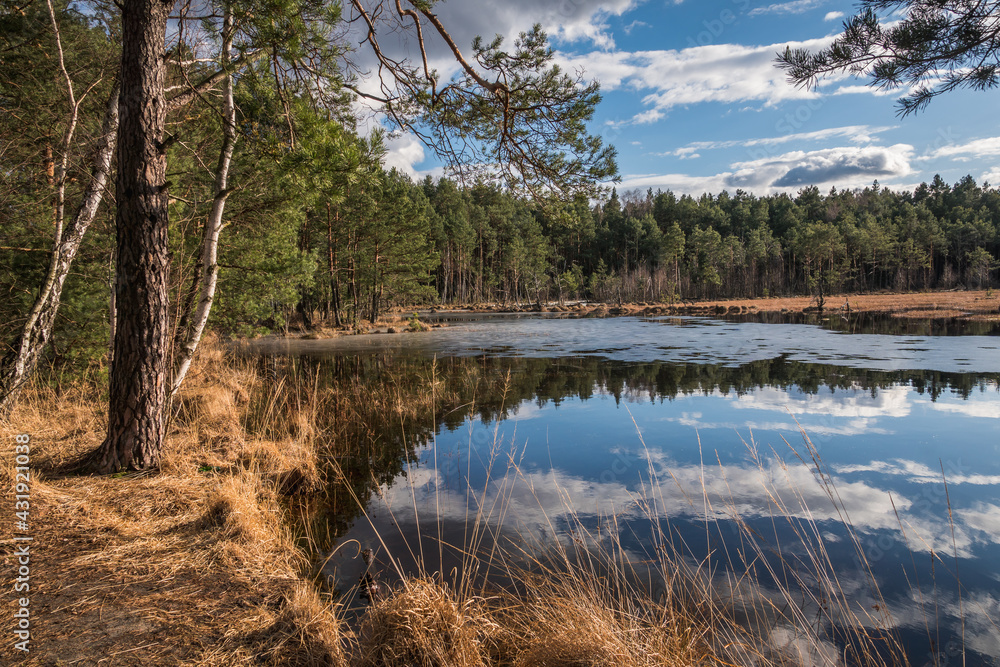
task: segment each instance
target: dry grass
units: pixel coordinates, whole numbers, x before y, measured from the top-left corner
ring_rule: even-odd
[[[829,295],[826,300],[826,309],[831,312],[839,310],[848,302],[852,313],[892,313],[902,317],[923,318],[943,318],[997,315],[1000,310],[1000,295],[995,291],[956,291]],[[780,297],[753,299],[735,299],[697,302],[696,306],[700,308],[736,308],[744,311],[771,312],[797,312],[817,305],[812,297]]]
[[[573,574],[549,574],[533,582],[524,604],[515,608],[518,633],[523,638],[521,651],[517,653],[515,664],[521,667],[545,666],[550,667],[644,667],[648,665],[687,666],[716,664],[710,644],[712,629],[709,624],[696,622],[693,616],[682,613],[675,605],[655,603],[637,591],[625,595],[612,593],[607,583],[586,573],[577,572]]]
[[[31,528],[33,537],[31,604],[36,618],[29,657],[17,656],[6,642],[0,662],[21,657],[23,664],[191,664],[195,665],[286,664],[343,664],[341,626],[333,606],[322,603],[302,577],[310,565],[286,519],[282,495],[319,485],[317,458],[310,439],[290,430],[270,441],[244,428],[241,421],[265,383],[250,365],[225,360],[220,346],[209,342],[201,347],[194,371],[175,402],[160,473],[104,477],[62,476],[59,469],[99,445],[105,419],[103,397],[93,383],[63,384],[59,391],[37,382],[0,428],[0,437],[10,442],[14,433],[30,433],[32,440]],[[10,479],[13,462],[4,456],[3,477]]]
[[[483,667],[486,663],[483,641],[494,624],[480,606],[476,598],[460,600],[445,586],[428,578],[416,578],[405,581],[399,589],[370,607],[361,626],[361,638],[357,664],[362,667],[389,667],[397,665],[412,665],[416,667]]]

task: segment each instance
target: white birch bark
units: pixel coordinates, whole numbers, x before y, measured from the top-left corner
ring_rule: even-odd
[[[224,225],[223,220],[226,201],[228,197],[228,174],[236,141],[236,124],[230,56],[232,45],[232,15],[227,6],[223,24],[222,69],[227,72],[222,82],[223,104],[223,141],[216,173],[213,203],[204,227],[200,261],[202,267],[198,298],[193,316],[174,363],[174,373],[170,388],[170,396],[175,395],[187,374],[209,318],[218,280],[218,248],[219,238]]]
[[[118,103],[119,89],[117,84],[110,94],[92,167],[92,174],[74,217],[64,228],[57,222],[55,240],[46,277],[25,323],[0,365],[0,415],[7,414],[36,365],[41,354],[50,337],[58,310],[64,285],[73,261],[88,228],[95,217],[104,194],[116,146],[119,120]]]

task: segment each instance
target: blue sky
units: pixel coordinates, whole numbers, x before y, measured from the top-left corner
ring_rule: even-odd
[[[905,90],[879,91],[866,86],[864,80],[843,76],[824,80],[816,91],[792,87],[773,63],[774,55],[788,44],[820,49],[841,31],[843,20],[857,9],[854,3],[835,0],[799,0],[771,3],[754,0],[516,0],[500,4],[471,0],[446,0],[435,10],[465,50],[475,34],[514,36],[539,21],[547,30],[562,66],[601,83],[603,97],[590,128],[619,148],[620,190],[653,188],[693,194],[741,189],[758,194],[796,191],[809,184],[821,189],[865,187],[877,179],[881,185],[908,190],[938,174],[951,183],[970,173],[978,182],[1000,183],[1000,130],[996,123],[999,91],[959,91],[936,98],[925,111],[903,118],[897,117],[895,101]],[[387,163],[414,174],[439,173],[435,159],[413,137],[394,138]],[[454,71],[442,46],[431,46],[440,71]]]

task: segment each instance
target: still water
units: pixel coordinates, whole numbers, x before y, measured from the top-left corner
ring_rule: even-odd
[[[711,555],[723,570],[742,545],[736,515],[787,561],[794,561],[804,549],[794,529],[811,520],[851,604],[873,626],[889,626],[899,635],[913,665],[999,665],[1000,651],[1000,337],[992,335],[853,334],[807,324],[772,324],[692,318],[576,319],[521,317],[469,319],[429,333],[264,343],[265,353],[293,356],[322,370],[330,383],[363,376],[395,383],[402,374],[425,378],[423,391],[450,392],[449,408],[434,407],[423,423],[384,424],[381,437],[386,447],[363,463],[344,464],[366,511],[337,509],[338,535],[406,563],[424,562],[431,570],[461,566],[461,554],[437,546],[469,544],[471,517],[479,512],[513,541],[565,540],[573,529],[600,535],[612,530],[636,563],[648,559],[653,526],[666,531],[693,562]],[[361,568],[354,549],[343,549],[332,557],[328,570],[349,586]],[[882,596],[868,584],[869,567]]]

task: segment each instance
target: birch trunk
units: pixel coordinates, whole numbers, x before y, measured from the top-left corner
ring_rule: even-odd
[[[176,394],[188,372],[210,315],[218,280],[218,247],[220,235],[224,226],[223,219],[226,201],[228,197],[228,174],[236,141],[236,123],[232,76],[229,70],[232,45],[232,15],[227,6],[223,27],[222,68],[228,72],[223,80],[223,141],[216,173],[213,204],[204,228],[200,260],[201,278],[197,305],[174,364],[174,373],[170,389],[170,398]]]
[[[118,98],[119,90],[116,85],[109,97],[93,162],[91,178],[83,194],[77,211],[65,228],[57,224],[55,240],[46,277],[25,323],[0,365],[0,415],[8,414],[21,390],[35,368],[45,346],[50,338],[60,303],[62,292],[73,261],[88,228],[94,219],[101,203],[111,168],[116,145],[119,120]]]

